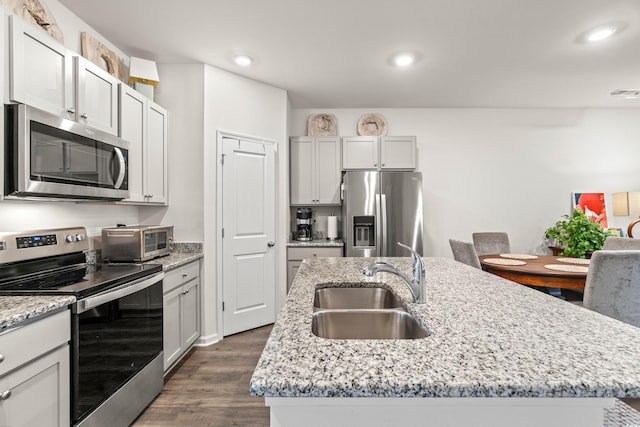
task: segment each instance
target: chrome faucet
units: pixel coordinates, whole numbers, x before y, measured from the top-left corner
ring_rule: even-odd
[[[363,273],[366,276],[372,276],[379,272],[388,272],[400,276],[408,286],[412,294],[415,303],[426,304],[426,279],[424,262],[421,256],[414,250],[410,247],[399,242],[397,242],[398,245],[411,251],[413,258],[413,277],[409,276],[390,264],[383,262],[376,262],[364,268]]]

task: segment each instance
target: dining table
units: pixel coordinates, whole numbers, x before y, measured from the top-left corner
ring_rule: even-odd
[[[588,271],[589,259],[574,258],[557,256],[525,254],[487,254],[479,257],[482,269],[493,274],[524,285],[552,288],[566,289],[583,292]]]

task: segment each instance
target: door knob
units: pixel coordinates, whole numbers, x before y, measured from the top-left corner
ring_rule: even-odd
[[[268,247],[273,247],[275,244],[275,242],[271,241],[270,240],[267,244]]]

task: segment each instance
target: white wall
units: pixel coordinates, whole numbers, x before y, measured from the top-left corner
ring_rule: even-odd
[[[216,211],[216,178],[218,161],[216,148],[217,132],[223,131],[277,142],[276,174],[277,184],[277,234],[276,249],[277,273],[276,277],[278,290],[276,313],[280,310],[286,291],[286,265],[287,195],[288,187],[286,138],[287,134],[287,96],[285,91],[209,66],[205,66],[205,99],[204,118],[205,122],[204,145],[204,240],[205,268],[207,272],[207,283],[204,290],[205,306],[203,341],[210,341],[222,338],[221,285],[211,283],[217,276],[215,269],[217,240],[216,235],[217,218]],[[211,314],[215,308],[217,315],[214,319]]]
[[[204,164],[203,160],[204,146],[204,64],[158,64],[158,71],[162,80],[155,93],[155,101],[168,109],[168,208],[140,207],[140,222],[147,224],[165,224],[174,225],[174,238],[176,242],[202,242],[204,233],[204,208],[203,203],[204,185],[203,176]]]
[[[356,135],[357,120],[365,113],[378,112],[387,119],[387,135],[416,135],[418,143],[418,170],[423,173],[425,255],[451,257],[448,238],[470,241],[473,231],[505,231],[509,233],[513,252],[545,253],[543,232],[563,215],[571,212],[570,199],[572,192],[605,192],[607,197],[609,225],[626,228],[630,218],[612,217],[610,196],[612,192],[640,190],[640,169],[637,165],[640,157],[640,109],[408,109],[294,109],[290,126],[292,135],[305,135],[308,115],[325,112],[336,114],[339,136]]]

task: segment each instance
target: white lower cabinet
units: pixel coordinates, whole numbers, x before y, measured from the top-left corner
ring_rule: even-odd
[[[288,292],[297,273],[298,269],[301,264],[303,259],[317,257],[343,257],[343,247],[289,247],[287,250],[287,292]]]
[[[199,296],[200,264],[199,260],[166,272],[163,284],[163,309],[164,369],[165,373],[185,354],[200,335],[200,300]]]
[[[70,311],[66,310],[7,332],[0,335],[0,426],[68,426],[70,422],[70,360],[69,351],[70,329]]]

